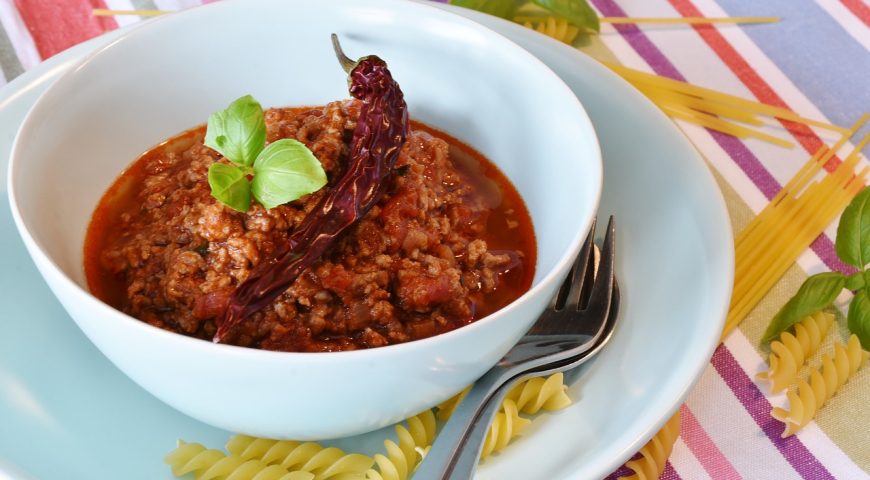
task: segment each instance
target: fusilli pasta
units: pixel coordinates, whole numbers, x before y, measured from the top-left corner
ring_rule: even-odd
[[[562,409],[570,405],[571,401],[567,394],[567,388],[564,384],[564,377],[562,373],[556,373],[546,378],[540,377],[531,378],[518,384],[507,394],[506,398],[514,401],[518,409],[523,413],[531,415],[537,414],[542,409],[548,411],[554,411]]]
[[[531,421],[518,415],[521,412],[528,415],[535,415],[542,410],[553,411],[567,407],[572,403],[566,392],[567,388],[564,384],[564,375],[560,372],[547,377],[534,377],[520,382],[508,392],[493,420],[485,440],[481,455],[482,460],[490,454],[501,450],[529,424]],[[438,419],[443,421],[448,419],[471,387],[468,387],[459,394],[438,406]]]
[[[783,438],[790,436],[808,424],[825,402],[835,394],[863,364],[870,354],[862,349],[858,337],[852,334],[845,347],[841,344],[836,344],[833,359],[826,354],[822,356],[822,364],[821,371],[815,368],[810,371],[810,381],[799,380],[796,391],[792,390],[787,393],[790,411],[775,406],[770,414],[778,420],[785,423],[785,431],[781,434]]]
[[[519,416],[519,410],[515,402],[511,398],[506,398],[503,402],[499,412],[495,416],[485,439],[481,453],[480,458],[484,459],[492,453],[499,451],[506,447],[511,440],[520,434],[532,421]]]
[[[795,333],[783,332],[778,340],[771,343],[770,347],[772,352],[769,357],[769,369],[756,375],[756,379],[771,381],[771,393],[777,393],[787,388],[795,379],[799,370],[806,360],[815,352],[834,320],[834,315],[823,312],[818,312],[805,318],[794,326]]]
[[[199,444],[182,442],[164,459],[177,477],[193,472],[196,480],[218,479],[223,480],[407,480],[430,448],[437,433],[436,412],[427,410],[396,426],[398,441],[384,440],[385,454],[376,454],[373,458],[359,454],[345,454],[342,450],[332,447],[326,448],[315,442],[282,441],[241,435],[234,435],[225,446],[228,454],[218,450],[211,450]],[[502,449],[530,423],[529,419],[521,417],[520,413],[533,415],[542,410],[557,410],[570,405],[562,373],[545,378],[537,377],[521,382],[508,393],[491,425],[485,441],[481,458]],[[445,420],[450,416],[469,388],[437,407],[437,419]]]
[[[290,472],[286,469],[278,465],[268,465],[257,459],[244,459],[236,455],[227,455],[219,450],[207,449],[199,443],[186,443],[180,440],[177,448],[165,457],[165,462],[171,466],[172,471],[175,476],[182,476],[193,472],[195,480],[209,480],[219,478],[223,480],[312,480],[316,477],[310,472]]]
[[[523,22],[524,26],[562,42],[570,45],[576,38],[579,33],[579,29],[575,26],[568,23],[566,20],[550,16],[538,19]]]
[[[378,468],[367,470],[366,475],[366,480],[407,480],[422,459],[424,453],[433,442],[435,437],[437,428],[435,416],[432,410],[427,410],[407,420],[407,428],[402,425],[397,425],[395,430],[399,441],[398,445],[390,439],[384,441],[386,455],[377,454],[373,457]]]
[[[634,475],[622,477],[618,480],[651,480],[658,479],[663,472],[680,432],[681,418],[679,409],[672,418],[668,420],[661,430],[639,451],[639,458],[626,462],[625,466],[634,471]]]
[[[440,404],[436,407],[438,420],[445,421],[452,415],[458,405],[466,396],[471,388],[471,386],[467,386],[463,391],[451,398]]]
[[[344,474],[357,475],[361,478],[374,463],[373,459],[365,455],[357,454],[346,454],[340,449],[333,447],[326,448],[314,442],[283,441],[252,437],[244,435],[236,435],[227,443],[226,448],[229,453],[245,460],[256,459],[268,465],[278,465],[290,471],[311,472],[316,480],[323,480],[335,478]]]

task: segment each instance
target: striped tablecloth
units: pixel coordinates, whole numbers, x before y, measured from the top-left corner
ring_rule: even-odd
[[[590,0],[602,16],[782,16],[782,22],[773,25],[672,27],[603,26],[602,34],[578,47],[599,58],[793,110],[802,115],[847,127],[870,107],[870,6],[862,0]],[[870,368],[863,369],[822,410],[815,420],[795,436],[781,440],[782,424],[770,417],[771,406],[785,403],[784,394],[774,395],[752,379],[763,366],[766,353],[758,340],[771,317],[809,274],[830,269],[846,270],[834,253],[835,223],[819,238],[735,332],[716,351],[711,362],[682,409],[682,431],[662,478],[671,479],[861,479],[870,477]],[[56,53],[103,32],[141,20],[134,16],[94,18],[92,8],[176,10],[198,6],[209,0],[0,0],[0,66],[4,83]],[[712,165],[729,206],[735,231],[739,231],[823,143],[832,144],[834,134],[783,121],[776,133],[795,142],[795,148],[786,149],[754,140],[745,141],[682,123],[680,127]]]

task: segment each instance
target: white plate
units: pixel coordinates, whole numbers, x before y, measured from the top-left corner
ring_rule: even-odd
[[[618,238],[618,273],[622,289],[621,322],[608,348],[578,374],[568,393],[577,402],[562,412],[542,416],[507,451],[488,460],[475,477],[484,480],[527,479],[592,479],[606,476],[639,449],[681,403],[707,363],[721,331],[733,277],[732,235],[724,203],[711,174],[691,146],[667,118],[630,86],[592,60],[564,46],[521,27],[472,12],[454,9],[508,36],[550,65],[579,96],[595,125],[604,152],[605,180],[600,217],[616,214]],[[93,347],[56,302],[26,254],[13,225],[5,194],[0,201],[0,302],[5,310],[0,317],[0,477],[25,478],[149,479],[172,478],[162,459],[180,438],[219,448],[231,435],[195,421],[162,404],[125,377]],[[112,33],[70,49],[17,78],[0,92],[0,152],[6,152],[25,112],[47,85],[91,50],[113,39]],[[347,450],[378,451],[383,432],[337,442]],[[5,186],[6,154],[0,155],[0,185]]]

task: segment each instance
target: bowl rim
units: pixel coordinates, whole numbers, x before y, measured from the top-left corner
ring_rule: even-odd
[[[59,96],[66,84],[102,57],[104,52],[122,47],[129,39],[149,35],[161,28],[170,28],[177,23],[198,22],[223,10],[237,9],[243,2],[249,9],[253,1],[269,6],[290,4],[285,0],[223,0],[152,19],[134,27],[117,38],[89,53],[76,65],[69,69],[42,93],[25,116],[13,140],[7,173],[7,190],[14,223],[35,263],[49,269],[42,274],[50,275],[61,282],[62,286],[72,290],[79,301],[86,302],[85,308],[102,317],[111,317],[112,322],[121,322],[137,334],[154,336],[160,340],[183,345],[192,353],[201,349],[207,354],[225,354],[273,361],[292,360],[299,358],[320,363],[352,360],[358,357],[369,359],[400,354],[406,350],[432,347],[495,322],[532,298],[540,295],[542,290],[561,280],[559,272],[568,268],[578,253],[600,203],[603,181],[603,167],[601,149],[595,129],[584,107],[564,81],[543,62],[508,38],[480,24],[458,14],[415,0],[367,0],[365,6],[378,9],[397,8],[415,10],[430,17],[439,17],[480,32],[522,58],[551,79],[577,111],[578,119],[589,139],[589,158],[584,160],[590,167],[588,173],[594,190],[583,228],[575,233],[568,246],[551,269],[526,291],[507,305],[487,316],[451,331],[417,340],[367,349],[327,352],[294,352],[276,351],[226,344],[215,343],[173,332],[148,324],[105,303],[67,275],[47,253],[31,232],[19,209],[18,190],[15,186],[18,175],[22,144],[54,98]],[[359,4],[351,0],[327,0],[342,9]],[[294,3],[323,4],[326,0],[294,0]]]

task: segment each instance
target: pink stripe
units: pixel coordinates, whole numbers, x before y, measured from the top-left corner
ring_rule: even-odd
[[[715,444],[687,406],[683,405],[681,409],[681,437],[696,458],[711,477],[718,480],[742,480],[742,478],[733,466]]]

